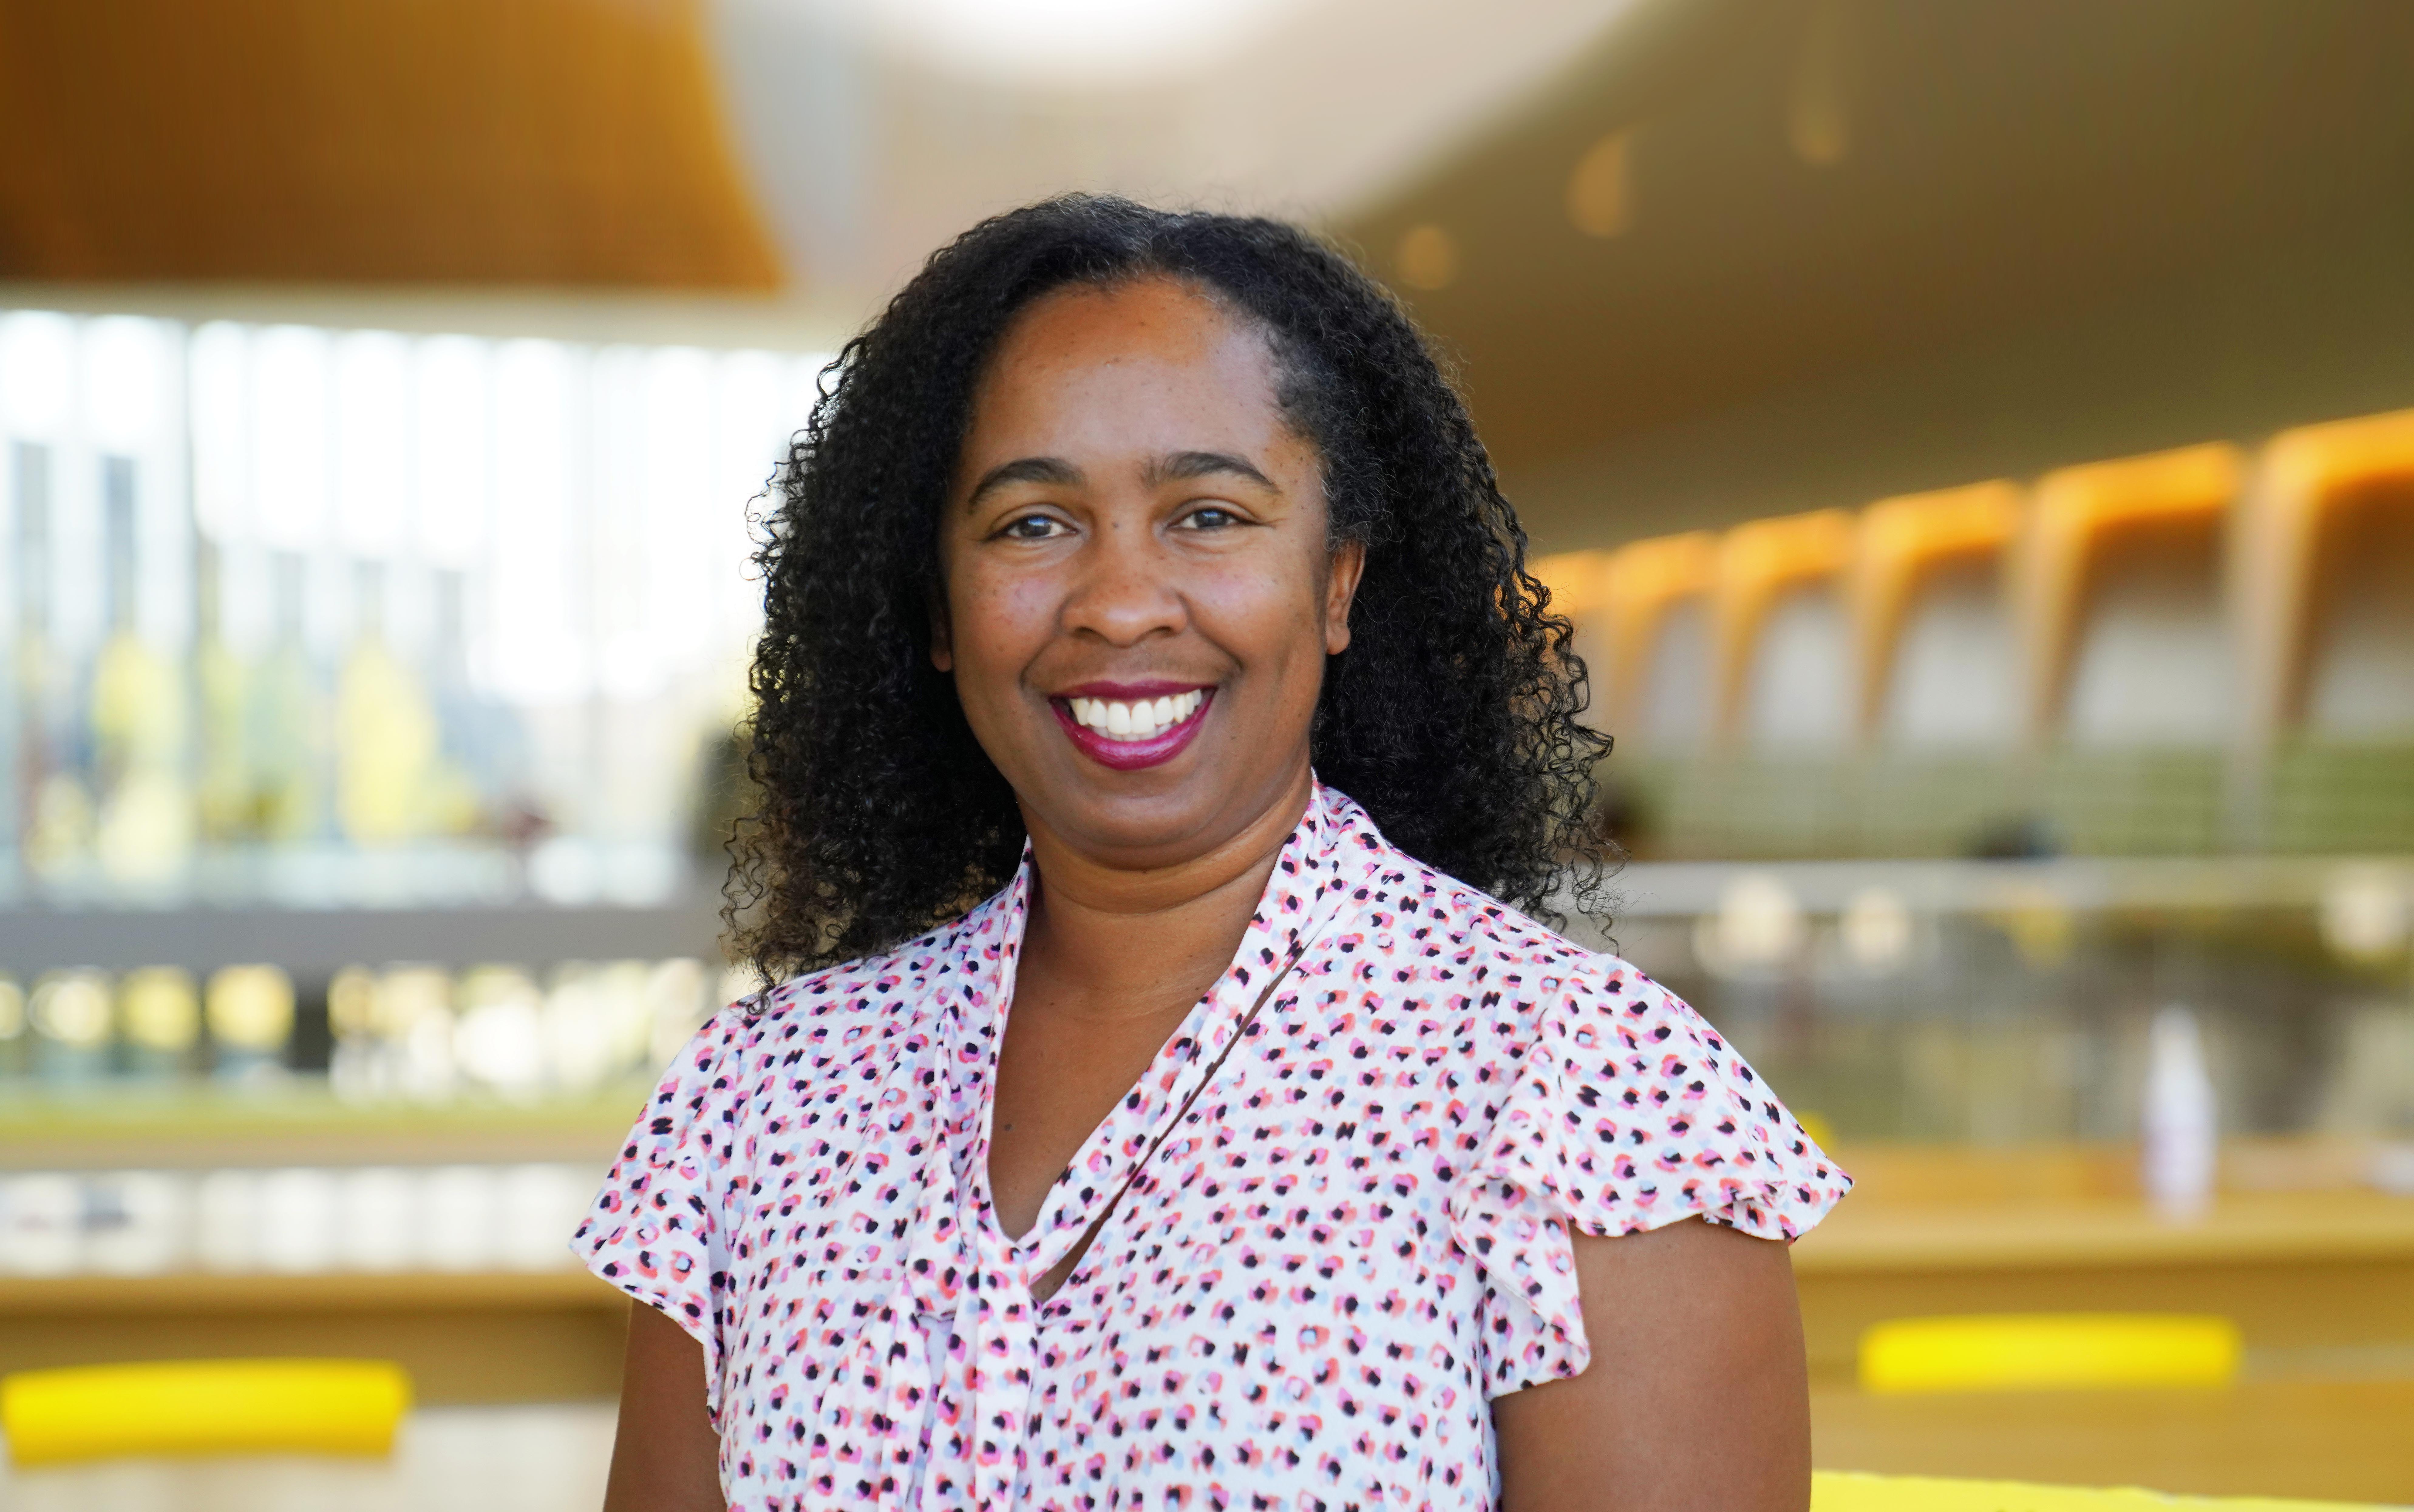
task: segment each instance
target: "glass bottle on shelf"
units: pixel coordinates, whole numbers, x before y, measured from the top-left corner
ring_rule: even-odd
[[[225,631],[223,611],[227,567],[225,548],[205,538],[196,551],[196,630],[193,670],[199,710],[199,741],[196,803],[201,838],[206,843],[220,847],[257,840],[261,828],[261,812],[249,758],[246,718],[251,680],[249,665],[230,643]]]
[[[295,1005],[293,985],[285,972],[273,965],[256,964],[223,967],[209,978],[204,1002],[204,1015],[219,1077],[231,1080],[255,1080],[274,1075],[282,1069],[292,1034]]]
[[[187,972],[173,967],[147,967],[129,972],[118,984],[117,1018],[124,1045],[126,1071],[139,1077],[174,1077],[191,1071],[201,1034],[201,1007],[194,981]]]
[[[356,846],[387,845],[417,838],[428,828],[439,737],[434,709],[416,673],[393,652],[384,631],[382,570],[375,563],[356,568],[360,628],[338,678],[335,706],[336,809],[343,835]]]
[[[320,840],[323,835],[325,718],[324,700],[304,637],[305,559],[300,554],[280,552],[272,560],[275,626],[273,645],[251,679],[247,745],[255,776],[262,837],[271,846],[302,846]]]

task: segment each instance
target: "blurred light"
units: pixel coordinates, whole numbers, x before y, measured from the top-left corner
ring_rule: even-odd
[[[1730,880],[1721,890],[1717,912],[1696,921],[1695,948],[1705,967],[1718,974],[1766,971],[1784,965],[1798,954],[1807,937],[1807,926],[1797,897],[1781,879],[1766,873],[1748,872]]]
[[[2348,960],[2369,963],[2387,960],[2405,945],[2408,935],[2408,897],[2396,872],[2374,867],[2341,867],[2330,877],[2319,900],[2319,927],[2324,941],[2335,954]]]
[[[1884,886],[1872,886],[1855,892],[1840,918],[1839,929],[1847,957],[1859,969],[1876,975],[1899,971],[1909,955],[1913,935],[1913,921],[1907,905],[1898,892]]]
[[[119,1017],[126,1040],[134,1046],[164,1055],[177,1055],[190,1049],[198,1042],[201,1023],[200,1001],[191,976],[177,968],[153,967],[131,971],[121,982],[119,991]]]
[[[583,516],[572,511],[573,469],[576,444],[572,391],[586,363],[555,342],[515,339],[498,348],[494,367],[496,511],[493,539],[494,686],[511,699],[537,704],[569,702],[587,696],[590,685],[585,613],[577,590],[584,564]]]
[[[38,1172],[0,1178],[0,1273],[52,1276],[71,1273],[82,1261],[82,1193],[75,1178]]]
[[[646,564],[644,633],[653,641],[650,678],[656,688],[678,672],[694,669],[710,645],[716,617],[709,609],[732,588],[725,577],[731,564],[720,560],[714,543],[726,539],[714,527],[716,511],[738,511],[744,499],[720,497],[714,485],[713,364],[706,352],[669,347],[645,354],[642,371],[641,536]]]
[[[82,367],[84,424],[93,442],[106,451],[142,452],[171,436],[173,338],[171,329],[158,320],[116,315],[94,319],[85,326]]]
[[[412,508],[420,551],[432,565],[459,570],[478,565],[487,536],[491,482],[492,417],[489,394],[489,345],[474,337],[431,336],[419,342],[413,367],[412,412],[416,429],[411,450]]]
[[[270,1055],[282,1049],[292,1029],[294,1007],[293,987],[285,972],[273,965],[244,965],[222,968],[209,979],[205,1000],[205,1015],[211,1036],[220,1048]]]
[[[1571,175],[1566,191],[1566,211],[1572,225],[1587,236],[1606,239],[1622,235],[1632,224],[1630,159],[1632,133],[1623,131],[1602,138],[1580,158]]]
[[[246,1271],[257,1266],[261,1203],[259,1174],[246,1169],[213,1170],[202,1177],[195,1188],[194,1255],[204,1268],[224,1271]]]
[[[2394,1141],[2381,1143],[2372,1151],[2365,1175],[2369,1184],[2385,1193],[2401,1197],[2414,1197],[2414,1142]]]
[[[252,523],[249,331],[240,324],[221,321],[201,325],[190,337],[187,354],[188,408],[196,517],[203,534],[221,543],[248,539]]]
[[[510,1096],[531,1095],[542,1087],[546,1072],[542,997],[524,972],[510,967],[483,967],[467,973],[460,987],[461,1013],[454,1036],[454,1054],[462,1070],[472,1078]]]
[[[192,1200],[189,1178],[158,1172],[131,1171],[101,1174],[85,1178],[88,1217],[84,1262],[93,1270],[118,1275],[149,1275],[176,1269],[188,1261]]]
[[[807,414],[790,411],[788,387],[790,361],[767,352],[734,352],[720,363],[715,443],[717,482],[709,520],[714,559],[723,575],[713,600],[720,636],[744,638],[760,623],[762,595],[750,561],[753,545],[749,515],[773,502],[766,497],[793,434],[803,426]]]
[[[1787,116],[1788,141],[1796,157],[1809,166],[1825,169],[1841,163],[1850,150],[1847,72],[1851,60],[1853,8],[1857,0],[1816,0],[1810,11],[1796,66]]]
[[[91,1049],[108,1043],[112,1021],[109,979],[97,971],[72,971],[49,974],[37,981],[29,1003],[29,1019],[36,1032],[64,1046]]]
[[[570,1263],[569,1239],[588,1208],[594,1183],[574,1168],[550,1164],[514,1166],[501,1171],[499,1181],[499,1231],[496,1258],[507,1268],[531,1270],[558,1268]]]
[[[421,1182],[415,1173],[395,1167],[365,1167],[344,1172],[337,1179],[336,1208],[338,1214],[336,1258],[350,1267],[374,1272],[406,1269],[416,1259],[414,1238],[419,1217]]]
[[[703,963],[693,958],[676,958],[659,963],[649,975],[646,987],[650,1024],[649,1060],[656,1070],[668,1065],[719,1004],[708,997],[708,989],[720,984],[708,982]]]
[[[347,334],[337,343],[335,360],[335,446],[338,538],[347,550],[363,558],[392,558],[407,541],[410,348],[407,338],[392,333],[365,331]]]
[[[2068,959],[2076,943],[2077,921],[2070,904],[2055,892],[2042,886],[2017,885],[2004,889],[1988,916],[2007,936],[2024,965],[2034,971],[2047,971],[2059,967]]]
[[[71,318],[52,312],[20,312],[0,316],[0,431],[21,438],[46,441],[57,438],[67,429],[70,403],[75,391],[75,326]]]
[[[936,65],[979,75],[1041,82],[1131,82],[1133,75],[1196,71],[1245,43],[1296,0],[883,0],[874,6],[839,0],[839,14],[867,21],[892,43]]]
[[[0,976],[0,1042],[12,1042],[23,1035],[26,1026],[25,1001],[22,989],[12,977]]]
[[[258,331],[252,346],[252,437],[253,499],[261,539],[272,547],[303,553],[317,549],[325,538],[332,481],[328,419],[332,347],[326,331],[307,327],[276,326]]]
[[[1460,270],[1460,254],[1455,241],[1447,230],[1438,225],[1427,223],[1410,228],[1401,238],[1393,259],[1401,281],[1413,289],[1431,291],[1444,289],[1455,280]]]
[[[338,1183],[330,1172],[311,1167],[273,1170],[261,1177],[258,1189],[259,1213],[258,1263],[263,1269],[298,1274],[330,1269],[337,1253]]]
[[[454,1022],[452,984],[442,971],[428,967],[390,971],[380,981],[378,1007],[381,1031],[395,1046],[395,1086],[404,1095],[420,1100],[436,1100],[452,1094],[458,1077],[458,1062],[454,1048]]]
[[[582,836],[554,836],[534,847],[528,857],[527,873],[530,890],[545,902],[567,907],[589,905],[598,900],[603,891],[600,861],[596,846]]]
[[[606,1015],[593,969],[575,963],[560,967],[542,1009],[543,1055],[547,1078],[558,1089],[574,1091],[592,1090],[613,1074],[617,1034]]]
[[[330,1030],[338,1042],[371,1038],[376,1032],[376,980],[365,968],[350,967],[338,971],[329,984],[327,998]]]
[[[430,1268],[447,1271],[474,1271],[493,1265],[498,1253],[499,1182],[496,1173],[488,1167],[460,1165],[436,1168],[424,1176],[420,1227],[422,1261]]]

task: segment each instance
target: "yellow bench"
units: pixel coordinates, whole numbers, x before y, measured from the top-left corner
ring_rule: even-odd
[[[1859,1375],[1863,1390],[1883,1393],[2221,1386],[2236,1379],[2243,1346],[2236,1324],[2217,1316],[2144,1313],[2040,1313],[1975,1315],[1900,1319],[1874,1325],[1861,1338]]]
[[[25,1371],[0,1378],[0,1421],[12,1460],[21,1466],[120,1457],[294,1452],[380,1456],[388,1453],[411,1397],[409,1376],[387,1360],[254,1359],[104,1365]]]

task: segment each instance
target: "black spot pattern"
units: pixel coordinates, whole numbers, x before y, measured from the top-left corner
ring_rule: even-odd
[[[732,1512],[839,1508],[1479,1508],[1497,1501],[1489,1399],[1581,1370],[1588,1356],[1567,1232],[1632,1233],[1691,1215],[1786,1240],[1813,1224],[1851,1186],[1743,1062],[1692,1011],[1621,961],[1587,952],[1389,846],[1355,803],[1319,785],[1227,971],[1058,1179],[1031,1235],[1010,1243],[991,1217],[985,1172],[991,1082],[1024,915],[1029,872],[958,923],[889,953],[801,977],[708,1023],[665,1076],[574,1243],[589,1267],[702,1340]],[[1300,960],[1176,1128],[1168,1127],[1283,960]],[[1129,1185],[1071,1279],[1043,1305],[1029,1290]]]

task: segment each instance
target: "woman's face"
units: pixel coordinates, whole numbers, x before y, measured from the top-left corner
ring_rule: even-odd
[[[1126,868],[1169,866],[1204,853],[1238,835],[1302,780],[1325,658],[1349,644],[1348,609],[1363,555],[1354,546],[1329,549],[1320,458],[1278,409],[1276,363],[1265,335],[1185,283],[1151,277],[1106,289],[1073,288],[1042,297],[1011,323],[983,377],[939,532],[945,599],[934,616],[932,661],[953,677],[973,732],[1012,786],[1032,825],[1099,860]]]

